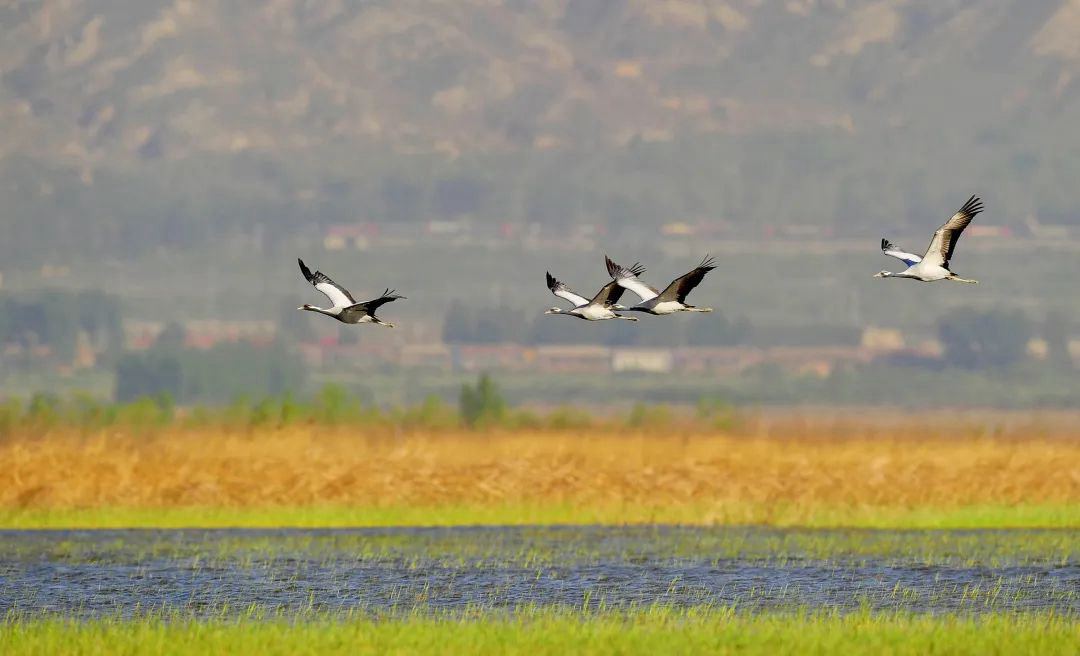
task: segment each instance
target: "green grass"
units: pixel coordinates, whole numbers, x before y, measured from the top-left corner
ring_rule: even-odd
[[[223,507],[23,509],[0,509],[0,529],[52,528],[315,527],[601,524],[611,525],[653,523],[702,525],[719,524],[763,524],[780,526],[894,528],[1080,528],[1080,505],[971,506],[946,508],[816,507],[753,506],[744,504],[663,507],[611,506],[582,507],[556,504],[507,504],[466,506],[316,507],[235,508]]]
[[[0,625],[0,653],[10,656],[37,654],[400,654],[423,653],[471,654],[486,653],[517,654],[865,654],[1076,654],[1080,640],[1080,623],[1054,614],[962,616],[953,615],[786,613],[739,615],[729,609],[683,610],[660,607],[624,612],[584,614],[572,609],[538,609],[507,613],[480,613],[446,617],[415,615],[385,618],[295,618],[283,617],[197,620],[153,617],[134,620],[11,619]]]

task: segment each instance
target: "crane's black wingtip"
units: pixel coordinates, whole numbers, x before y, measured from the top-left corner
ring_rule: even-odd
[[[310,270],[306,265],[301,258],[298,257],[297,259],[300,269],[306,280],[312,282],[313,276]]]
[[[960,211],[963,213],[968,214],[973,216],[983,211],[984,207],[982,201],[978,196],[973,194],[963,206]]]
[[[609,275],[613,277],[617,276],[618,272],[618,266],[610,257],[605,254],[605,265]]]
[[[621,276],[628,277],[640,276],[647,270],[637,261],[629,268],[619,265],[605,254],[605,264],[610,277],[617,278]]]

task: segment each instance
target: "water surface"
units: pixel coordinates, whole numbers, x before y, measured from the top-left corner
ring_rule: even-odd
[[[664,604],[676,606],[732,606],[743,612],[782,609],[856,609],[969,612],[1050,610],[1080,616],[1080,530],[980,530],[924,531],[779,529],[762,527],[645,527],[495,527],[253,530],[249,529],[0,531],[0,613],[57,613],[70,616],[132,615],[156,611],[202,614],[239,613],[252,608],[289,613],[311,611],[326,612],[471,611],[561,604],[593,610]]]

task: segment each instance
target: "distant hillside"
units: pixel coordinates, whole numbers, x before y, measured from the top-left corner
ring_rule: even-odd
[[[972,192],[986,196],[989,222],[1019,222],[1031,212],[1048,222],[1080,222],[1080,0],[789,0],[785,2],[686,0],[398,0],[240,3],[201,1],[41,0],[0,6],[0,173],[0,256],[26,258],[44,253],[130,253],[156,246],[187,248],[259,224],[284,237],[311,221],[408,220],[464,215],[490,221],[646,223],[705,216],[732,222],[821,223],[840,228],[876,223],[931,225]]]

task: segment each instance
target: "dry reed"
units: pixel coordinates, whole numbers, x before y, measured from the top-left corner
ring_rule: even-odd
[[[1074,504],[1080,500],[1080,433],[1058,424],[1044,430],[1037,420],[1010,423],[948,422],[944,416],[904,428],[908,436],[897,436],[896,422],[767,417],[745,422],[736,433],[675,429],[625,433],[612,427],[587,431],[418,432],[410,434],[297,426],[254,432],[217,429],[163,429],[152,435],[54,433],[10,438],[0,443],[0,509],[20,509],[206,506],[244,508],[327,506],[374,507],[533,504],[560,504],[578,507],[699,508],[702,521],[730,521],[724,509],[737,506],[767,509],[749,519],[768,520],[768,508],[956,508],[975,505]]]

